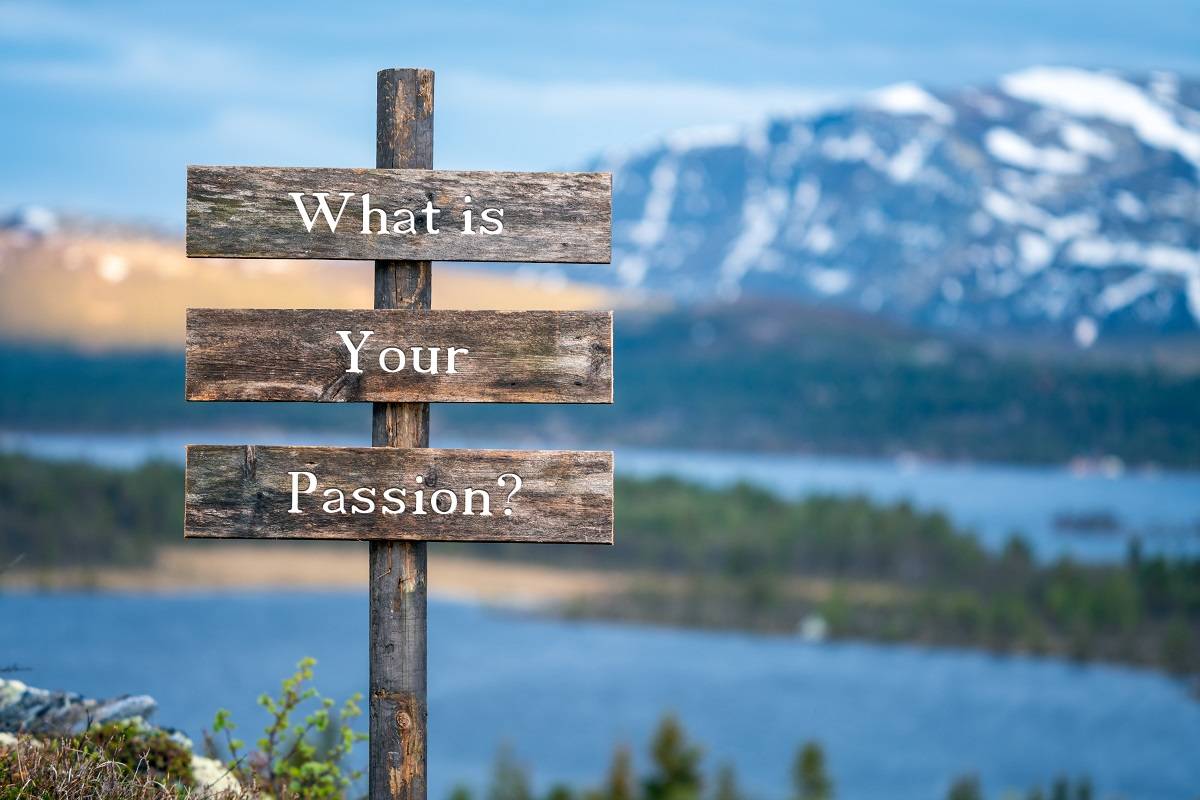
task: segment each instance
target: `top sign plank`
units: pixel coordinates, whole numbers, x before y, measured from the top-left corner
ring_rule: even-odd
[[[454,172],[429,170],[188,166],[186,255],[194,257],[450,260],[459,261],[609,263],[611,258],[611,174],[605,173]]]

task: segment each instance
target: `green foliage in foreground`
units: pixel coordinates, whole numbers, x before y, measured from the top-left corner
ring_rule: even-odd
[[[119,722],[95,726],[76,736],[38,741],[24,737],[16,746],[0,747],[0,800],[50,800],[95,800],[114,798],[125,800],[182,800],[190,796],[194,785],[190,751],[163,732],[130,722]]]
[[[639,778],[634,771],[631,751],[623,744],[616,748],[607,774],[600,787],[580,788],[555,783],[542,797],[546,800],[707,800],[745,800],[731,766],[725,765],[719,768],[711,793],[706,782],[703,767],[703,750],[690,740],[677,717],[669,714],[663,717],[649,747],[650,770]],[[536,800],[531,775],[506,742],[498,751],[490,782],[482,796],[486,800]],[[452,792],[449,800],[472,800],[475,796],[470,787],[460,783]],[[804,747],[820,749],[814,741]]]
[[[236,726],[225,709],[217,712],[213,734],[205,734],[208,755],[228,765],[228,774],[236,778],[241,788],[220,790],[202,784],[193,770],[193,752],[167,733],[136,720],[95,726],[76,736],[40,739],[22,735],[15,745],[0,742],[0,800],[199,800],[246,800],[269,797],[278,800],[339,800],[354,796],[353,786],[362,774],[344,767],[355,744],[366,739],[366,735],[353,731],[348,722],[360,715],[358,694],[350,698],[338,709],[312,687],[314,659],[301,659],[294,674],[283,681],[279,697],[261,696],[258,702],[269,714],[269,721],[254,750],[234,736]],[[304,712],[302,722],[294,717]]]
[[[623,745],[616,748],[607,777],[598,787],[574,787],[555,783],[542,795],[534,793],[532,776],[507,743],[499,749],[489,786],[480,796],[485,800],[747,800],[748,796],[738,785],[735,771],[729,763],[719,766],[710,780],[703,765],[703,749],[690,739],[678,718],[668,713],[662,719],[650,743],[648,754],[649,771],[639,780],[635,774],[629,749]],[[824,748],[818,741],[809,740],[797,750],[793,764],[789,800],[834,800],[838,796],[834,781],[828,770]],[[1090,778],[1084,777],[1074,782],[1060,776],[1051,783],[1048,792],[1038,785],[1024,793],[1008,791],[996,796],[1014,800],[1095,800]],[[987,796],[977,775],[965,774],[949,782],[945,800],[984,800]],[[475,800],[472,788],[460,783],[449,795],[448,800]]]
[[[352,732],[344,721],[358,715],[357,697],[349,699],[336,720],[332,702],[321,698],[311,685],[314,660],[305,658],[298,665],[296,673],[284,680],[279,698],[264,696],[258,700],[271,717],[256,751],[248,754],[244,744],[233,737],[234,726],[225,710],[217,712],[214,733],[225,735],[222,747],[206,736],[211,756],[226,757],[242,789],[207,793],[192,774],[191,751],[163,732],[132,721],[96,726],[77,736],[38,741],[22,736],[15,745],[0,742],[0,800],[185,800],[204,796],[208,800],[246,800],[272,797],[278,800],[342,800],[362,794],[353,784],[360,774],[345,771],[343,765],[354,744],[366,736]],[[638,776],[629,747],[619,744],[600,786],[582,788],[555,783],[542,795],[536,795],[531,773],[508,744],[501,745],[483,800],[747,800],[731,764],[719,765],[711,781],[703,763],[704,749],[692,740],[677,717],[669,713],[663,717],[648,747],[648,771]],[[833,800],[838,796],[821,743],[810,739],[798,749],[791,766],[791,789],[787,800]],[[1060,776],[1045,790],[1036,786],[1027,793],[1028,800],[1093,800],[1092,784],[1086,777],[1074,783]],[[950,782],[946,800],[985,800],[979,779],[969,773]],[[475,800],[474,788],[459,783],[447,800]],[[293,723],[291,717],[305,704],[316,705],[301,724]]]
[[[347,781],[323,782],[290,781],[273,785],[258,782],[262,772],[241,775],[247,790],[210,793],[195,785],[188,766],[191,753],[162,733],[123,723],[96,727],[79,736],[39,741],[24,736],[16,746],[0,745],[0,800],[186,800],[203,797],[207,800],[248,800],[271,797],[281,800],[343,800],[360,795]],[[607,776],[597,788],[581,788],[555,783],[542,796],[535,793],[531,774],[507,743],[499,750],[484,800],[747,800],[731,765],[719,766],[710,785],[704,770],[702,748],[692,742],[676,717],[664,716],[649,746],[649,771],[638,779],[628,747],[617,746]],[[821,744],[810,739],[796,752],[789,800],[834,800],[837,796]],[[1086,777],[1074,783],[1060,776],[1045,790],[1038,785],[1023,796],[1029,800],[1094,800],[1092,785]],[[977,777],[968,774],[951,781],[946,800],[983,800],[986,796]],[[447,800],[473,800],[476,796],[470,786],[459,784]],[[1022,797],[1009,792],[1001,797]]]
[[[797,800],[832,800],[834,794],[833,785],[826,772],[823,750],[816,742],[809,742],[803,746],[797,755],[793,770],[794,783],[797,788]]]
[[[1051,783],[1048,792],[1038,785],[1032,788],[1023,796],[1028,800],[1094,800],[1094,794],[1090,778],[1084,777],[1073,783],[1066,777],[1060,776]],[[946,796],[948,800],[984,800],[985,794],[978,777],[972,774],[957,777],[951,784]],[[1006,798],[1020,798],[1021,795],[1009,792],[1002,796]]]
[[[205,735],[209,756],[224,760],[243,786],[258,786],[276,798],[295,797],[307,800],[328,800],[344,797],[361,773],[344,767],[355,744],[366,739],[366,734],[354,731],[349,722],[360,715],[361,695],[355,694],[336,709],[333,699],[321,697],[312,685],[314,658],[300,660],[295,674],[283,680],[279,697],[259,696],[258,702],[267,712],[270,719],[254,751],[248,751],[244,742],[233,735],[237,727],[226,710],[217,711],[213,726],[213,735]],[[292,718],[301,712],[302,707],[309,709],[301,722]],[[220,744],[214,735],[224,735]]]
[[[191,755],[187,747],[176,741],[161,730],[147,728],[134,722],[112,722],[91,728],[69,741],[72,745],[87,753],[123,764],[139,772],[145,772],[155,777],[166,780],[173,779],[190,785],[193,781]]]

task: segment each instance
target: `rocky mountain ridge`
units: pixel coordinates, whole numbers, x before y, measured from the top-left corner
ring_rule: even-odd
[[[979,332],[1020,330],[1065,334],[1086,347],[1102,335],[1194,332],[1200,325],[1200,82],[1169,73],[1134,76],[1072,68],[1040,67],[1005,76],[992,85],[943,90],[902,83],[876,92],[845,108],[766,121],[759,126],[682,131],[635,152],[600,157],[590,167],[614,172],[614,283],[692,302],[752,295],[791,296],[875,312],[920,325]]]

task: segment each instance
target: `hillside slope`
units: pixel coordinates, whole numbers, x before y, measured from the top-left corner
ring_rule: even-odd
[[[910,84],[889,87],[845,108],[767,121],[759,126],[679,132],[637,151],[601,158],[591,166],[614,171],[614,283],[701,301],[748,295],[789,296],[884,314],[906,322],[957,330],[1053,333],[1087,346],[1101,336],[1196,331],[1200,314],[1200,82],[1168,73],[1134,76],[1066,68],[1035,68],[1001,78],[996,84],[932,90]]]
[[[441,440],[594,447],[607,444],[872,455],[916,453],[935,458],[1062,463],[1076,457],[1117,456],[1132,464],[1151,463],[1194,468],[1200,464],[1200,374],[1150,360],[1108,359],[1095,352],[1068,358],[996,349],[935,336],[854,313],[787,304],[743,302],[662,312],[618,312],[614,333],[615,405],[605,406],[437,404],[432,413],[434,433]],[[369,428],[369,407],[363,404],[251,403],[186,403],[183,399],[183,358],[180,352],[90,354],[54,348],[0,345],[0,430],[139,431],[256,427],[337,430],[357,437]]]
[[[96,232],[66,228],[46,235],[19,229],[0,230],[0,341],[66,345],[101,350],[113,348],[182,348],[186,307],[371,308],[373,295],[373,270],[369,263],[295,260],[186,259],[182,240],[118,230]],[[433,295],[434,308],[499,310],[605,308],[622,303],[614,291],[534,274],[516,275],[447,264],[438,266]]]

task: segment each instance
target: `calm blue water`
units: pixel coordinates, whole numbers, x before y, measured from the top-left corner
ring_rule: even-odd
[[[668,451],[621,448],[616,451],[617,471],[633,475],[671,474],[715,485],[746,480],[794,498],[814,492],[860,493],[882,501],[908,500],[924,510],[944,510],[956,523],[974,530],[985,544],[999,549],[1015,530],[1028,537],[1038,555],[1047,560],[1065,554],[1089,561],[1123,560],[1131,537],[1140,537],[1146,551],[1200,554],[1200,473],[1130,472],[1110,476],[1074,473],[1065,468],[838,458],[806,456]],[[182,461],[186,443],[305,444],[366,445],[368,440],[292,431],[270,433],[260,432],[124,434],[105,435],[0,433],[0,450],[20,450],[48,457],[81,458],[128,467],[152,458]],[[1121,531],[1095,534],[1066,533],[1052,524],[1055,516],[1064,512],[1074,514],[1108,513],[1119,522]],[[537,443],[438,441],[441,446],[537,447]]]
[[[789,760],[802,740],[818,737],[827,747],[842,798],[941,798],[952,775],[978,771],[991,793],[1047,782],[1058,773],[1091,775],[1100,789],[1134,798],[1194,798],[1200,787],[1200,705],[1169,679],[1141,671],[866,644],[804,644],[794,640],[549,621],[438,602],[430,608],[430,797],[441,800],[459,779],[482,787],[498,743],[507,739],[534,769],[540,787],[558,779],[578,784],[600,780],[615,742],[628,741],[640,752],[661,712],[673,708],[707,749],[707,763],[733,761],[745,786],[761,798],[785,796]],[[247,727],[262,723],[252,698],[273,688],[303,654],[319,657],[319,685],[333,697],[366,690],[366,598],[346,593],[233,593],[178,595],[0,595],[0,663],[16,662],[32,668],[19,676],[37,685],[69,688],[91,694],[150,693],[161,701],[160,721],[197,735],[219,705],[228,706]],[[1024,531],[1044,558],[1066,553],[1093,560],[1122,558],[1129,535],[1140,535],[1152,550],[1200,553],[1200,473],[1077,475],[1063,469],[627,449],[617,450],[618,471],[640,475],[672,474],[716,485],[745,479],[793,497],[817,491],[864,494],[885,501],[907,499],[922,508],[941,509],[996,547],[1014,530]],[[130,467],[153,457],[181,461],[185,442],[365,444],[358,440],[304,433],[169,433],[150,436],[0,434],[0,448]],[[1065,535],[1051,524],[1055,513],[1113,513],[1125,530],[1113,535]]]
[[[1106,667],[1077,667],[1053,661],[861,644],[807,644],[794,640],[533,619],[467,605],[433,602],[429,612],[430,797],[443,800],[457,780],[483,787],[498,742],[507,740],[533,769],[539,788],[558,780],[584,784],[600,780],[615,742],[630,742],[644,766],[645,743],[663,709],[674,709],[706,750],[706,764],[731,761],[748,789],[761,798],[783,798],[787,791],[787,766],[801,741],[818,737],[826,747],[842,800],[937,800],[952,775],[978,771],[990,795],[1047,781],[1060,772],[1092,775],[1102,798],[1112,793],[1145,800],[1192,800],[1200,788],[1200,706],[1176,683],[1148,672]],[[16,662],[30,669],[18,676],[35,685],[72,688],[89,694],[150,693],[160,701],[159,721],[198,735],[218,705],[229,707],[248,734],[262,722],[252,698],[276,685],[303,654],[318,657],[318,685],[335,698],[366,689],[367,603],[360,593],[209,593],[169,596],[146,594],[0,594],[0,662]]]

